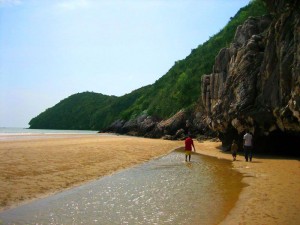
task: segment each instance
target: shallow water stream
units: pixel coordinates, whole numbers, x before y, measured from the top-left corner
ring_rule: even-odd
[[[168,155],[100,179],[79,187],[12,209],[0,213],[0,224],[103,224],[107,225],[122,224],[192,224],[216,224],[222,220],[233,206],[243,186],[241,182],[242,175],[231,169],[230,161],[220,160],[210,157],[198,155],[192,155],[192,162],[188,163],[184,162],[184,152],[174,151]]]

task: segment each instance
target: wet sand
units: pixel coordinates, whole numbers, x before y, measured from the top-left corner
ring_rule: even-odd
[[[132,166],[145,162],[152,158],[167,154],[172,150],[183,145],[183,141],[173,141],[117,136],[106,136],[92,135],[87,137],[41,139],[0,142],[0,198],[1,210],[11,207],[67,189]],[[296,159],[287,159],[272,157],[254,157],[252,163],[244,162],[242,155],[238,155],[237,161],[233,162],[233,167],[244,174],[243,180],[248,186],[244,188],[235,206],[221,224],[300,224],[300,191],[300,162]],[[195,141],[196,148],[198,153],[215,157],[231,160],[231,155],[220,151],[220,142],[200,142]]]
[[[5,224],[26,225],[45,224],[120,224],[151,225],[156,224],[197,225],[201,224],[210,225],[215,225],[224,220],[234,205],[244,186],[241,182],[243,174],[231,169],[231,163],[226,160],[221,160],[211,157],[198,154],[193,154],[191,162],[185,162],[183,158],[184,154],[182,150],[178,150],[128,169],[125,169],[114,174],[62,192],[0,213],[0,220]]]
[[[258,156],[254,154],[253,162],[246,162],[242,154],[238,154],[237,160],[232,163],[234,168],[244,174],[243,182],[244,182],[248,185],[243,190],[238,201],[225,220],[220,224],[225,225],[237,224],[242,225],[255,225],[259,224],[268,225],[296,225],[300,224],[300,163],[299,159],[294,159],[272,156]],[[220,149],[221,144],[218,142],[207,142],[197,143],[196,147],[199,153],[225,159],[232,160],[231,154],[222,152]]]

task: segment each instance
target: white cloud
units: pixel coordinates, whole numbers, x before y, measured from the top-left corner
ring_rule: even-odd
[[[12,6],[19,5],[23,2],[20,0],[0,0],[0,7],[8,6]]]
[[[73,10],[82,8],[86,8],[90,5],[90,1],[88,0],[64,0],[66,1],[62,1],[57,4],[58,8],[65,10]]]

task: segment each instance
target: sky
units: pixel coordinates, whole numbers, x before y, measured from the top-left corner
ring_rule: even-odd
[[[165,74],[174,65],[175,61],[183,59],[190,54],[192,49],[196,48],[222,29],[240,8],[248,4],[250,0],[0,0],[0,127],[18,127],[27,128],[30,120],[57,103],[73,94],[89,91],[109,95],[121,96],[134,90],[153,83]]]

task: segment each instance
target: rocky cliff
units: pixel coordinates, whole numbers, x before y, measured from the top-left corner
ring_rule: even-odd
[[[249,129],[254,135],[254,141],[256,150],[288,152],[292,150],[299,154],[300,147],[300,17],[299,0],[265,0],[271,14],[258,18],[250,18],[242,25],[238,27],[233,41],[228,48],[222,49],[216,57],[214,66],[211,74],[203,76],[201,85],[202,91],[202,99],[206,114],[205,123],[213,130],[217,132],[225,148],[229,146],[233,139],[239,140],[240,146],[245,129]]]
[[[216,135],[208,126],[207,124],[203,123],[205,117],[203,113],[200,112],[204,110],[197,110],[197,112],[193,112],[185,110],[181,110],[171,117],[165,120],[161,120],[152,116],[142,115],[134,119],[127,121],[122,120],[118,120],[113,123],[107,128],[102,132],[111,132],[136,136],[142,136],[150,138],[161,138],[171,140],[184,139],[188,133],[195,137],[208,138]]]

